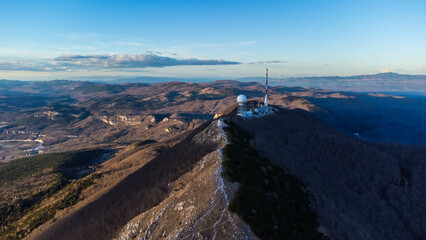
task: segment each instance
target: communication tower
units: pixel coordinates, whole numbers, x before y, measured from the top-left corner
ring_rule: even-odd
[[[267,107],[268,105],[268,67],[266,70],[266,80],[265,93],[264,106]]]

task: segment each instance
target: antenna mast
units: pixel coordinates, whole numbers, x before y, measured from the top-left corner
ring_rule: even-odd
[[[268,67],[266,70],[266,82],[265,95],[264,106],[267,107],[268,105]]]

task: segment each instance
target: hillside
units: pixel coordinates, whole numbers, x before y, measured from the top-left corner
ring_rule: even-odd
[[[56,212],[76,204],[81,196],[81,192],[91,185],[95,180],[102,176],[100,173],[92,174],[96,165],[110,158],[114,151],[96,149],[94,150],[89,150],[70,152],[45,154],[21,159],[0,165],[0,190],[2,194],[0,196],[0,239],[21,239],[36,228],[53,218]]]
[[[216,143],[216,149],[206,155],[201,159],[195,163],[191,170],[186,173],[173,182],[169,183],[170,192],[166,198],[154,207],[138,215],[121,228],[118,234],[114,239],[207,239],[228,239],[231,237],[237,239],[258,239],[253,233],[248,225],[241,220],[238,216],[227,209],[227,206],[238,188],[238,184],[233,184],[225,180],[221,177],[222,149],[226,145],[227,141],[225,133],[222,128],[224,122],[220,121],[215,121],[204,130],[193,137],[192,142],[195,144],[205,144],[211,142]]]
[[[234,119],[235,124],[253,136],[251,144],[262,156],[266,157],[286,172],[295,176],[305,183],[312,196],[312,208],[318,214],[321,231],[333,239],[424,239],[426,235],[425,228],[426,204],[424,200],[426,196],[426,179],[423,173],[426,169],[426,146],[407,146],[394,144],[376,143],[353,139],[333,130],[311,114],[300,110],[282,110],[277,113],[263,118],[250,120]]]
[[[314,214],[309,209],[308,193],[302,183],[295,178],[284,173],[265,159],[256,157],[251,160],[255,167],[247,172],[234,173],[241,171],[238,166],[245,160],[234,159],[237,149],[251,149],[247,141],[234,126],[228,126],[221,120],[216,120],[197,129],[182,137],[182,141],[163,151],[155,158],[124,179],[106,193],[55,223],[38,235],[32,235],[37,239],[80,239],[84,238],[97,239],[126,239],[143,238],[162,239],[252,239],[277,239],[281,236],[297,237],[299,239],[325,239],[316,229],[318,225]],[[252,182],[241,179],[256,176],[252,179],[261,183],[252,187],[259,188],[252,196],[254,205],[240,204],[246,200],[247,188]],[[256,156],[254,150],[249,150],[245,156]],[[257,200],[264,198],[266,193],[271,195],[261,201]],[[68,232],[66,236],[62,235],[64,231]],[[276,203],[281,201],[282,207]],[[272,221],[266,220],[269,216]]]
[[[94,198],[31,237],[37,239],[55,239],[59,236],[66,239],[88,238],[93,239],[127,239],[142,238],[163,239],[280,239],[284,237],[298,239],[385,239],[396,237],[400,239],[421,239],[425,237],[424,226],[424,201],[426,186],[422,173],[425,169],[426,147],[367,142],[338,133],[313,115],[303,110],[281,110],[276,113],[259,119],[241,119],[232,112],[221,120],[215,120],[177,138],[173,144],[165,148],[155,157],[141,165],[136,170],[98,197]],[[61,236],[65,230],[68,236]],[[134,151],[130,156],[138,153]]]
[[[209,125],[204,125],[191,132],[180,137],[180,141],[169,148],[162,150],[159,155],[143,165],[137,170],[126,177],[106,193],[62,219],[56,222],[49,228],[35,239],[56,239],[60,236],[64,239],[101,239],[112,238],[116,233],[126,222],[140,213],[148,210],[160,203],[170,192],[169,184],[177,179],[189,170],[204,156],[215,148],[216,142],[211,142],[197,143],[191,142],[194,136]],[[61,236],[66,231],[68,236]]]

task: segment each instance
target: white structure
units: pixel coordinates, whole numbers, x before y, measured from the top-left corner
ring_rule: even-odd
[[[239,104],[240,105],[245,104],[247,101],[247,97],[244,95],[242,94],[237,97],[237,101]]]
[[[238,108],[237,111],[237,115],[241,116],[245,116],[246,110],[247,97],[244,95],[242,94],[237,97]]]
[[[266,69],[265,97],[263,104],[261,99],[258,103],[254,101],[247,102],[247,97],[244,95],[239,95],[237,98],[238,105],[237,114],[238,115],[244,118],[255,118],[264,116],[272,113],[278,109],[268,105],[268,69]]]

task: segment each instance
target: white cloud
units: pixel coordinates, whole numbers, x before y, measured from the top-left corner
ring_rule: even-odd
[[[253,41],[243,41],[239,42],[239,44],[244,45],[249,45],[256,44],[259,42],[255,40],[251,40]]]
[[[50,61],[16,61],[0,62],[0,70],[9,71],[43,71],[50,72],[71,71],[117,69],[134,69],[151,67],[152,68],[159,68],[173,66],[196,65],[194,66],[211,65],[233,65],[240,64],[240,62],[221,60],[223,59],[208,59],[206,60],[194,58],[177,58],[157,55],[153,53],[148,53],[146,54],[103,54],[81,55],[62,55],[49,60]]]

